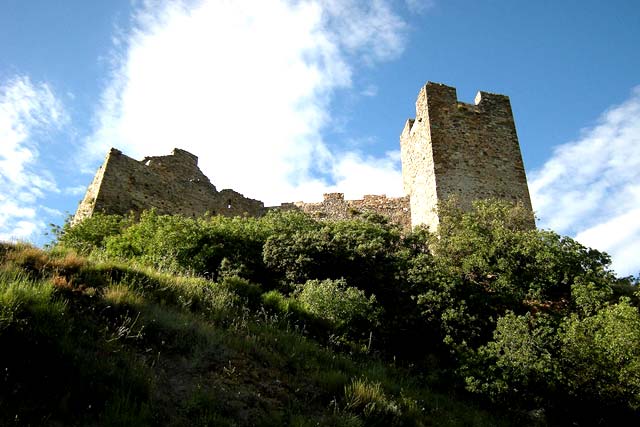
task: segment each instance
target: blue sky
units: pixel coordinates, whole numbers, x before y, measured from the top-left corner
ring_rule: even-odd
[[[76,205],[111,145],[134,157],[167,154],[176,146],[198,154],[201,167],[219,189],[232,188],[270,204],[301,200],[320,200],[323,192],[340,191],[352,199],[367,194],[402,195],[398,139],[406,118],[413,117],[418,90],[428,80],[457,87],[459,100],[471,103],[478,89],[510,96],[539,227],[552,229],[612,254],[614,270],[622,275],[640,273],[640,2],[635,0],[538,2],[506,0],[379,0],[364,2],[353,0],[159,1],[1,0],[0,5],[0,240],[23,239],[42,244],[49,223],[61,224]]]

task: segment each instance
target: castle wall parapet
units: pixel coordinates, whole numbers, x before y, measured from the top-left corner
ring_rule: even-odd
[[[397,224],[404,229],[410,229],[411,225],[411,218],[409,196],[392,198],[382,195],[365,195],[362,199],[350,200],[345,200],[343,193],[324,193],[324,201],[313,203],[297,202],[281,204],[277,209],[286,210],[299,210],[308,214],[317,219],[336,219],[343,220],[356,218],[364,214],[373,213],[387,217],[391,222]]]

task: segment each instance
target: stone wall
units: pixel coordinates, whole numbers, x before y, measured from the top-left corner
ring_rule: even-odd
[[[247,198],[232,190],[219,191],[199,169],[197,156],[176,148],[171,155],[148,157],[139,162],[112,148],[97,173],[77,211],[73,221],[77,222],[97,212],[116,214],[138,213],[146,209],[156,208],[160,214],[181,214],[187,216],[200,216],[206,212],[228,216],[261,216],[269,209],[299,209],[319,219],[348,219],[367,212],[382,214],[406,229],[419,224],[425,224],[435,231],[438,224],[437,203],[454,196],[465,209],[476,199],[496,198],[523,203],[531,212],[531,204],[509,98],[503,95],[479,92],[473,105],[457,101],[456,88],[429,82],[421,89],[416,102],[416,117],[407,121],[400,137],[403,184],[406,197],[366,196],[359,200],[345,200],[342,193],[325,193],[323,203],[285,203],[277,207],[265,208],[262,202]],[[530,224],[535,227],[533,213]]]
[[[411,199],[412,225],[425,224],[432,228],[436,228],[438,221],[436,207],[438,202],[455,196],[463,208],[468,208],[473,200],[495,198],[522,203],[531,211],[531,205],[525,173],[509,99],[507,96],[481,92],[477,94],[474,105],[458,102],[455,88],[430,82],[420,91],[416,104],[416,118],[407,121],[401,135],[401,151],[404,189]],[[532,215],[532,226],[536,226]]]
[[[187,216],[199,216],[208,213],[229,216],[258,216],[264,214],[264,206],[262,202],[248,198],[232,190],[217,191],[215,187],[197,166],[197,157],[183,150],[175,149],[170,156],[147,157],[141,161],[130,158],[116,149],[111,149],[102,165],[97,172],[77,210],[73,222],[77,222],[97,212],[112,214],[126,214],[130,212],[138,213],[155,207],[159,214],[181,214]]]
[[[324,193],[324,201],[317,203],[306,203],[302,202],[284,203],[276,209],[292,210],[295,209],[300,210],[318,219],[352,219],[366,213],[374,213],[382,215],[388,218],[391,222],[399,225],[405,229],[411,228],[411,219],[409,197],[389,198],[384,195],[365,195],[363,199],[353,200],[344,200],[344,193]]]

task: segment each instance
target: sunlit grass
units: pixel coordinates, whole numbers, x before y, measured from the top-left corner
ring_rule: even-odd
[[[64,302],[52,300],[53,288],[49,283],[38,280],[31,279],[28,275],[22,272],[14,270],[0,270],[0,330],[5,328],[13,323],[20,322],[24,323],[28,317],[45,318],[59,318],[64,314],[65,308]]]
[[[102,295],[104,299],[107,303],[119,305],[126,305],[136,307],[141,307],[144,303],[144,298],[140,294],[133,291],[126,284],[118,283],[109,286],[104,289]]]

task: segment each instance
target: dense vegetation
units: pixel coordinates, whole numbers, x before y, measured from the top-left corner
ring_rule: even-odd
[[[527,230],[527,211],[499,202],[480,202],[467,214],[450,205],[441,207],[442,218],[438,237],[420,228],[407,235],[381,217],[362,215],[348,221],[320,222],[296,212],[274,212],[263,218],[202,217],[194,219],[146,212],[139,218],[97,215],[77,225],[58,228],[53,246],[45,251],[22,244],[0,244],[0,419],[9,425],[291,425],[298,426],[579,424],[583,425],[640,422],[640,319],[636,278],[617,278],[609,269],[609,256],[549,231]]]

